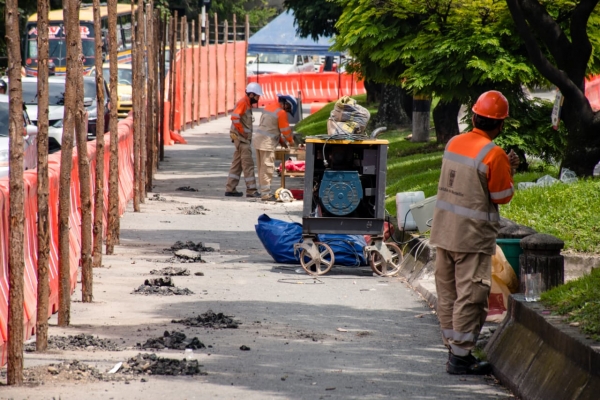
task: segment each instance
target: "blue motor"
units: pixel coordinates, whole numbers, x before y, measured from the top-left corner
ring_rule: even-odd
[[[363,188],[357,171],[333,171],[329,170],[324,172],[319,191],[319,197],[323,205],[328,212],[337,216],[344,216],[353,212],[358,206],[363,196]]]

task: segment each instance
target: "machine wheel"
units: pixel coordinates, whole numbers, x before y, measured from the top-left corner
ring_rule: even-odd
[[[319,259],[313,259],[310,253],[304,249],[300,252],[300,261],[303,268],[309,275],[322,275],[330,271],[334,264],[335,258],[332,250],[329,245],[319,242],[313,242],[320,254]]]
[[[400,269],[400,266],[403,260],[403,255],[401,250],[396,244],[392,243],[385,243],[385,244],[392,255],[392,257],[390,261],[392,265],[385,263],[381,254],[377,250],[371,251],[370,256],[370,265],[372,270],[378,275],[387,277],[395,275]]]

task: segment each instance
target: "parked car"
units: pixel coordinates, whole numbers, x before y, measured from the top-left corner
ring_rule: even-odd
[[[96,136],[96,130],[98,115],[97,93],[95,75],[91,76],[84,76],[84,105],[88,113],[88,139],[94,139]],[[104,133],[108,132],[109,128],[110,114],[110,99],[107,82],[105,80],[104,85]]]
[[[314,72],[314,64],[311,56],[303,55],[272,53],[262,53],[257,56],[255,60],[247,65],[247,74],[252,75],[274,73],[280,73],[282,74],[304,72]]]
[[[0,94],[0,177],[7,176],[9,171],[9,97],[5,94]],[[24,138],[24,154],[23,161],[25,170],[37,168],[37,127],[33,125],[25,109],[23,110],[24,124],[23,130]]]
[[[117,77],[118,81],[117,90],[117,113],[120,118],[126,118],[128,114],[132,109],[132,82],[133,76],[132,65],[130,64],[119,63],[117,66]],[[108,63],[103,65],[103,73],[105,84],[110,84],[110,67]]]

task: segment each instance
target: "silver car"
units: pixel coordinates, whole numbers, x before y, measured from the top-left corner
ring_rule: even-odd
[[[9,166],[9,97],[5,94],[0,94],[0,177],[8,176]],[[24,170],[37,168],[37,127],[33,125],[26,111],[24,109],[24,125],[23,129],[24,139]]]

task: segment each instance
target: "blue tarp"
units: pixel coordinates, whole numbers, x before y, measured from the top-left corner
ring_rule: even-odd
[[[294,22],[294,15],[292,11],[288,11],[281,14],[249,38],[248,45],[248,53],[252,54],[259,53],[286,53],[306,55],[339,55],[339,52],[332,52],[328,50],[332,43],[330,37],[320,37],[318,41],[314,41],[311,37],[303,38],[297,36],[296,29]]]

